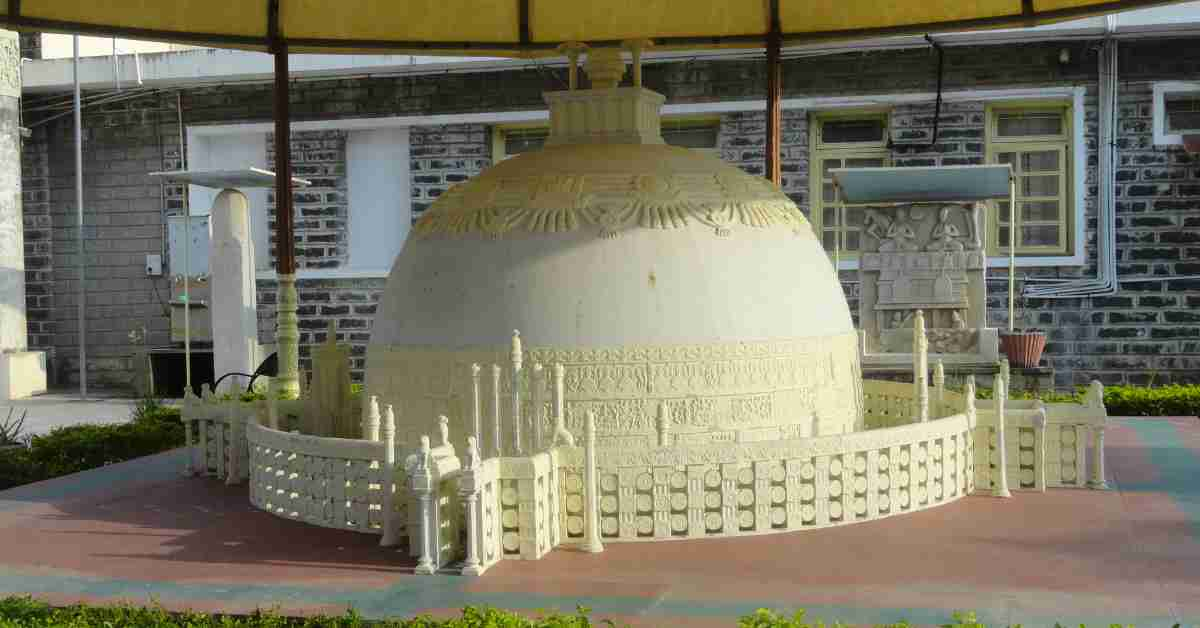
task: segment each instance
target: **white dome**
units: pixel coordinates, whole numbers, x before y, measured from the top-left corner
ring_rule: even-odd
[[[563,362],[567,368],[568,427],[578,432],[583,408],[597,411],[599,434],[650,433],[656,404],[666,400],[698,415],[674,419],[682,432],[719,433],[731,440],[766,425],[777,438],[851,431],[862,417],[856,335],[845,299],[830,262],[800,211],[776,186],[696,151],[664,145],[558,145],[507,160],[447,192],[422,217],[394,263],[374,324],[366,381],[368,391],[400,406],[403,422],[419,432],[438,414],[459,415],[470,362],[506,362],[509,335],[519,328],[530,362]]]
[[[587,347],[751,341],[850,334],[854,331],[849,311],[829,261],[807,224],[797,222],[758,227],[731,225],[727,236],[718,236],[714,227],[692,218],[680,228],[641,228],[634,223],[614,237],[599,237],[602,228],[577,215],[575,228],[551,234],[516,229],[499,238],[476,232],[448,236],[443,229],[417,229],[396,258],[373,329],[373,344],[426,345],[453,348],[502,343],[514,328],[521,330],[526,345]],[[487,181],[467,185],[458,195],[471,201],[471,186],[496,181],[520,181],[519,185],[589,186],[591,179],[627,171],[631,159],[648,159],[658,165],[655,184],[670,185],[672,178],[696,169],[716,187],[717,176],[768,188],[740,170],[684,149],[665,146],[586,146],[550,148],[501,163],[487,173]],[[542,173],[534,182],[508,178],[531,170]],[[634,192],[635,176],[626,175],[624,183]],[[552,195],[574,195],[576,204],[587,190]],[[447,211],[437,203],[429,212]],[[776,191],[780,204],[788,200]]]

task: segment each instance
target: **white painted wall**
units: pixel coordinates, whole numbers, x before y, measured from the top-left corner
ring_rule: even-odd
[[[266,133],[249,133],[237,135],[202,135],[189,128],[187,169],[192,170],[234,169],[245,168],[266,168]],[[267,206],[268,189],[264,188],[248,188],[240,190],[248,201],[252,240],[256,253],[255,257],[256,270],[270,270]],[[219,190],[189,184],[188,196],[191,215],[208,215]]]
[[[378,270],[380,276],[386,276],[410,229],[412,220],[409,149],[409,130],[405,127],[350,131],[347,143],[347,182],[349,205],[349,262],[352,269],[366,271]]]
[[[394,259],[408,234],[412,219],[409,149],[409,130],[405,127],[379,125],[373,128],[349,120],[331,122],[322,128],[348,128],[347,167],[349,261],[346,267],[330,271],[299,270],[300,277],[334,276],[386,277]],[[266,126],[236,125],[238,132],[229,133],[225,127],[191,126],[187,131],[188,152],[187,169],[192,170],[266,168]],[[263,276],[272,277],[267,203],[268,188],[247,188],[240,190],[247,196],[256,270]],[[219,190],[191,185],[188,192],[190,214],[207,216]]]

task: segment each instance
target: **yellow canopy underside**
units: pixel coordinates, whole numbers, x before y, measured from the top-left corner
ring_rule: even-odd
[[[273,26],[292,52],[387,52],[452,55],[530,57],[555,55],[558,44],[571,41],[594,43],[648,38],[661,48],[761,47],[771,25],[771,0],[278,0],[277,20],[270,19],[270,0],[0,0],[0,23],[15,29],[96,34],[237,48],[268,49]],[[777,0],[778,21],[785,44],[955,30],[1022,27],[1169,3],[1164,0]]]

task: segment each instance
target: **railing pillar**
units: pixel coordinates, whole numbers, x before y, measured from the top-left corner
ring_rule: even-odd
[[[369,400],[367,411],[364,417],[362,439],[377,442],[380,440],[380,425],[381,419],[379,406],[377,396],[372,395]]]
[[[503,455],[501,439],[501,380],[502,368],[497,364],[492,364],[492,402],[493,424],[493,455],[498,457]]]
[[[1107,420],[1107,412],[1104,402],[1104,388],[1101,382],[1093,380],[1090,384],[1085,400],[1085,405],[1089,408],[1094,409],[1100,416],[1101,424],[1092,426],[1093,444],[1093,455],[1091,467],[1091,476],[1088,483],[1089,487],[1095,489],[1108,489],[1105,474],[1104,433],[1105,427],[1103,422]]]
[[[472,390],[472,406],[473,434],[477,441],[481,441],[483,437],[482,433],[481,416],[480,381],[480,374],[481,368],[478,363],[471,364]]]
[[[532,368],[530,383],[530,391],[532,406],[529,419],[531,446],[531,453],[537,453],[543,451],[544,422],[543,418],[544,410],[544,369],[542,363],[535,363]]]
[[[1108,488],[1105,475],[1104,462],[1104,438],[1105,426],[1098,425],[1091,428],[1093,436],[1093,447],[1092,470],[1091,477],[1088,483],[1089,488],[1102,490]]]
[[[385,411],[382,428],[382,435],[384,446],[383,474],[384,478],[382,488],[384,492],[383,507],[383,532],[380,545],[386,547],[398,545],[397,531],[397,517],[395,506],[395,436],[396,426],[393,406],[388,404]]]
[[[588,411],[586,415],[585,434],[585,535],[583,547],[584,551],[595,553],[604,551],[600,538],[599,525],[598,474],[595,448],[595,417],[593,412]]]
[[[1034,430],[1034,489],[1045,493],[1046,487],[1045,448],[1045,436],[1047,421],[1047,411],[1043,402],[1038,401],[1036,411],[1032,419]]]
[[[522,348],[519,330],[514,330],[511,342],[510,358],[511,362],[511,393],[513,444],[513,453],[519,457],[523,453],[521,424],[522,418],[520,395],[520,389],[522,369]]]
[[[1008,395],[1009,375],[1009,365],[1007,360],[1001,360],[994,388],[998,461],[998,471],[993,490],[993,496],[1006,498],[1012,496],[1008,485],[1007,470],[1007,447],[1005,430],[1006,418],[1006,403]]]
[[[419,499],[421,512],[420,523],[420,548],[419,561],[414,573],[427,575],[436,573],[436,567],[433,562],[433,550],[432,543],[436,542],[437,525],[432,514],[432,495],[433,491],[431,449],[429,436],[422,435],[420,441],[420,448],[416,467],[412,479],[412,487]]]
[[[460,484],[460,495],[464,502],[466,514],[467,536],[466,557],[461,571],[462,575],[471,575],[476,576],[482,574],[482,570],[479,558],[479,546],[482,530],[482,522],[479,514],[478,495],[479,485],[477,475],[479,469],[480,457],[476,436],[469,436],[468,441],[464,467]]]
[[[935,363],[933,370],[933,400],[936,405],[938,416],[934,418],[940,418],[946,414],[945,410],[943,406],[945,396],[944,396],[946,381],[944,366],[942,360],[938,359]]]
[[[185,446],[187,450],[184,473],[187,476],[194,476],[197,472],[195,464],[196,450],[195,442],[193,432],[193,426],[194,420],[187,417],[194,417],[196,413],[195,407],[194,396],[191,392],[189,387],[185,387],[185,392],[183,402],[183,407],[181,414],[185,428]]]
[[[926,337],[923,311],[919,309],[914,312],[913,325],[913,373],[915,406],[914,419],[918,422],[926,422],[929,418],[928,363],[928,341]]]

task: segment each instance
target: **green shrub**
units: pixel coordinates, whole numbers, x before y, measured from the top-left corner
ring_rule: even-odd
[[[128,626],[174,628],[353,628],[377,627],[398,628],[589,628],[594,625],[589,619],[586,608],[570,615],[555,613],[534,618],[496,609],[464,608],[461,617],[441,620],[425,616],[402,620],[367,621],[352,611],[340,617],[290,618],[271,612],[259,612],[245,616],[225,616],[194,613],[171,613],[159,608],[76,606],[55,608],[27,597],[10,597],[0,601],[0,628],[27,628],[56,627],[79,628]],[[612,625],[610,621],[600,625]]]
[[[1105,404],[1111,416],[1200,416],[1200,385],[1171,385],[1157,388],[1148,388],[1129,386],[1110,386],[1105,389]]]
[[[17,448],[0,451],[0,490],[95,468],[165,451],[184,445],[184,431],[179,408],[163,405],[153,400],[144,400],[135,406],[130,423],[111,425],[76,425],[57,428],[48,434],[29,438],[28,448]]]
[[[1105,386],[1104,403],[1110,416],[1200,416],[1200,385],[1173,385],[1154,388],[1134,386],[1122,386]],[[1010,397],[1014,399],[1040,399],[1048,403],[1082,403],[1086,392],[1086,387],[1080,387],[1072,392],[1044,391],[1034,392],[1022,390],[1011,391]],[[979,388],[976,395],[982,399],[993,399],[993,389]]]
[[[352,610],[339,617],[286,617],[270,611],[260,611],[250,615],[211,615],[191,612],[173,613],[156,606],[149,608],[126,606],[92,606],[82,605],[56,608],[27,597],[9,597],[0,600],[0,628],[41,628],[45,627],[84,628],[105,628],[129,626],[164,628],[588,628],[594,626],[617,626],[610,619],[593,623],[586,608],[580,608],[573,614],[552,613],[535,617],[489,608],[465,607],[460,617],[441,619],[423,616],[405,620],[365,620]],[[765,609],[760,609],[737,620],[738,628],[829,628],[846,626],[838,621],[827,625],[820,620],[807,621],[802,610],[790,617]],[[944,624],[942,628],[987,628],[973,613],[954,613],[952,623]],[[886,628],[909,628],[909,622],[902,622],[882,625]],[[1112,624],[1110,628],[1121,628],[1120,624]]]

